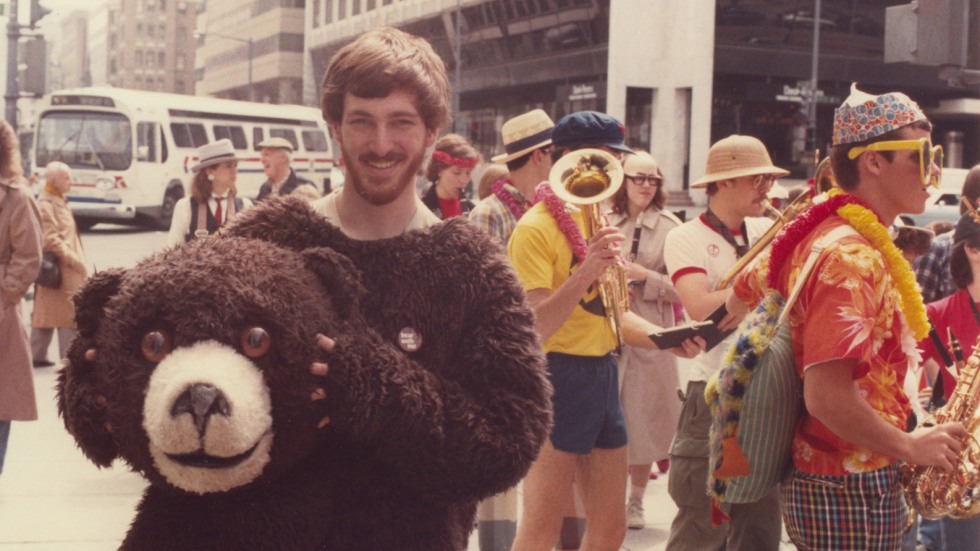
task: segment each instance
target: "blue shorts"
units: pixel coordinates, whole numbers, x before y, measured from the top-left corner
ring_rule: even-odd
[[[614,449],[627,445],[627,438],[625,420],[619,397],[617,362],[612,355],[597,357],[578,356],[559,353],[547,353],[548,375],[554,390],[552,397],[554,423],[550,437],[552,445],[558,450],[576,454],[590,454],[593,448]]]

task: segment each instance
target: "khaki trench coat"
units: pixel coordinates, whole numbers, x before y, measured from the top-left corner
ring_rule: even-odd
[[[73,216],[67,202],[62,198],[42,192],[38,199],[38,204],[41,214],[43,233],[43,250],[54,252],[60,263],[62,279],[62,286],[58,290],[35,285],[35,302],[32,317],[32,326],[38,328],[74,327],[74,306],[71,300],[72,295],[83,286],[88,276],[88,270],[85,264],[81,242]]]
[[[628,439],[627,450],[630,465],[645,465],[668,457],[682,405],[678,397],[679,375],[675,356],[670,352],[624,346],[619,361],[621,400],[627,424]],[[662,327],[671,327],[675,324],[673,304],[680,299],[668,275],[664,261],[664,244],[667,233],[681,223],[672,213],[651,209],[646,210],[641,218],[640,239],[635,262],[647,269],[647,282],[631,288],[631,310],[650,322]],[[625,256],[631,252],[635,226],[624,214],[608,213],[609,222],[623,232],[626,238],[621,246]]]
[[[40,265],[41,245],[40,217],[37,206],[25,187],[16,181],[0,181],[0,290],[2,294],[0,301],[0,420],[15,420],[24,421],[37,419],[36,401],[33,384],[33,373],[28,336],[25,328],[21,302],[24,295],[36,277]]]

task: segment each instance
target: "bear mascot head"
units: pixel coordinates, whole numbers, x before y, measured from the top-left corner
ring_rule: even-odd
[[[342,334],[362,330],[356,304],[363,290],[350,260],[327,248],[295,252],[257,239],[207,238],[151,256],[131,270],[113,269],[96,274],[76,298],[79,337],[73,344],[68,364],[59,376],[58,401],[67,428],[89,460],[104,468],[119,457],[151,482],[124,547],[148,549],[158,539],[162,549],[249,548],[316,548],[324,539],[317,524],[294,526],[305,519],[285,503],[313,507],[308,516],[326,512],[322,497],[288,501],[271,490],[316,491],[310,458],[323,446],[318,423],[325,415],[309,397],[318,384],[308,368],[318,357],[315,333]],[[269,521],[277,515],[296,515],[284,526]],[[87,346],[97,347],[93,362],[83,358]],[[250,510],[266,510],[257,519]]]

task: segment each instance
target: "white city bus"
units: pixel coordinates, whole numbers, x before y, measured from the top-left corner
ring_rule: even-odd
[[[292,165],[297,174],[313,181],[324,191],[329,189],[334,156],[327,128],[318,109],[294,105],[277,105],[105,87],[62,90],[48,94],[38,112],[30,158],[36,175],[51,161],[62,161],[71,166],[75,183],[67,199],[81,228],[87,228],[99,222],[148,222],[168,227],[175,202],[186,194],[199,146],[223,138],[229,138],[243,160],[239,162],[237,186],[240,196],[254,198],[265,178],[256,145],[268,137],[283,137],[294,145]]]

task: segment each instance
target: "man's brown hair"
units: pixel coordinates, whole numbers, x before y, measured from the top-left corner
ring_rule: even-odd
[[[324,119],[330,124],[339,124],[343,115],[345,94],[349,93],[362,98],[384,98],[396,90],[410,92],[414,97],[417,108],[427,128],[438,131],[450,121],[450,86],[444,63],[425,40],[391,27],[383,27],[366,32],[337,52],[330,60],[321,88],[321,106]]]

